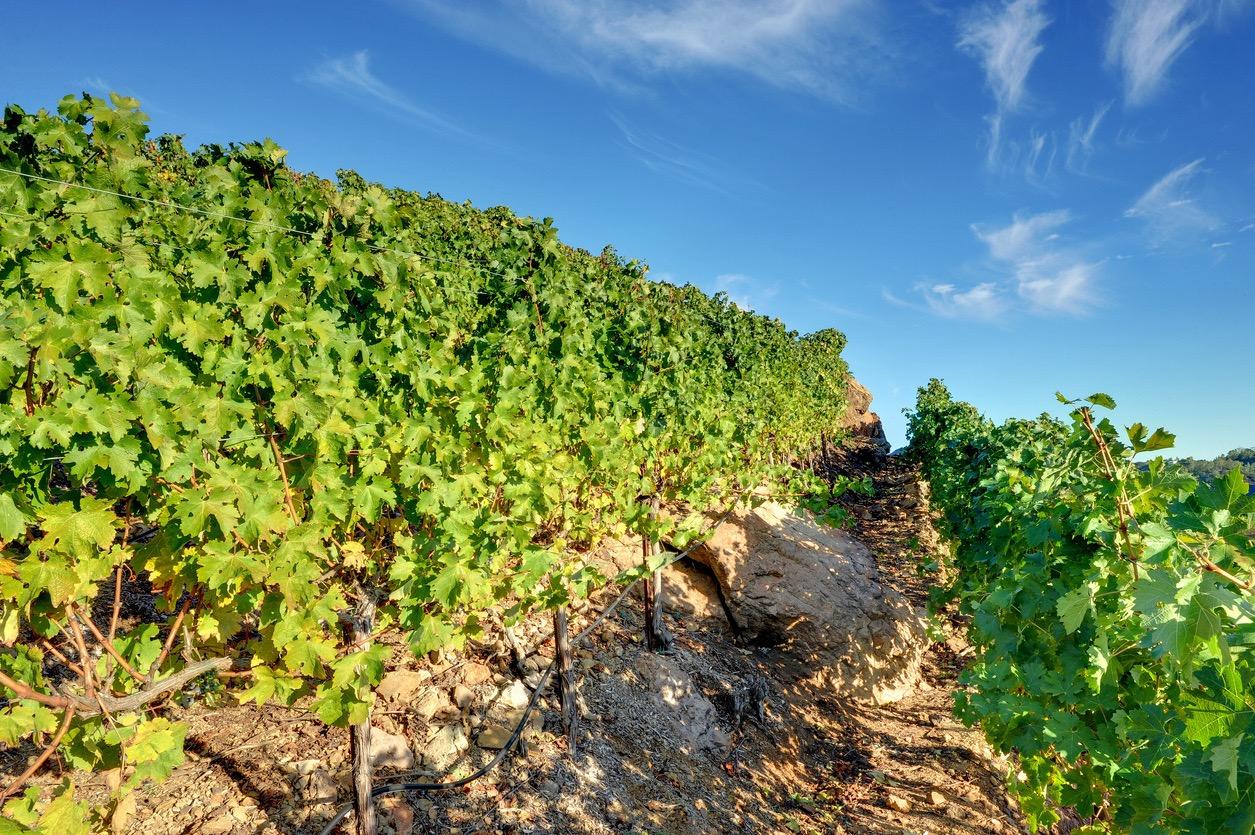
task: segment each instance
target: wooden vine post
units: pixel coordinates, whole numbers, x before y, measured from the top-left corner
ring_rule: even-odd
[[[560,607],[554,610],[554,636],[555,646],[556,684],[560,707],[562,727],[568,739],[568,752],[573,754],[576,748],[578,727],[578,714],[575,696],[572,669],[572,654],[568,631],[567,607]]]
[[[369,707],[363,722],[352,725],[350,729],[350,760],[352,765],[354,818],[356,835],[376,835],[378,826],[377,816],[372,797],[373,776],[370,755],[371,723]],[[375,603],[368,595],[363,595],[363,601],[356,610],[343,617],[343,626],[346,640],[349,646],[363,650],[370,647],[375,614]]]

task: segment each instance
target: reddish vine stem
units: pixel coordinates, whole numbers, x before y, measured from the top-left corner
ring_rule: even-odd
[[[1132,566],[1133,578],[1138,579],[1139,573],[1136,554],[1131,541],[1130,522],[1135,518],[1133,510],[1124,486],[1118,480],[1118,468],[1105,440],[1098,431],[1092,420],[1091,411],[1086,407],[1081,407],[1079,411],[1084,425],[1095,443],[1105,472],[1109,480],[1118,484],[1119,494],[1116,499],[1116,506],[1119,519],[1119,531],[1124,542],[1125,556]]]
[[[107,639],[99,630],[89,616],[83,614],[75,605],[70,604],[70,611],[85,623],[98,642],[123,668],[132,678],[141,683],[146,682],[146,678],[137,672],[132,666],[118,651],[111,640]]]
[[[71,616],[67,618],[80,658],[85,689],[89,698],[94,698],[96,692],[94,680],[91,669],[90,656],[87,651],[85,641],[81,630],[77,623],[77,619],[73,615],[74,608],[70,606]]]
[[[1196,551],[1189,549],[1204,570],[1216,574],[1231,583],[1246,591],[1250,591],[1255,590],[1255,580],[1250,580],[1244,581],[1240,579],[1235,575],[1220,566],[1212,560]]]
[[[0,670],[0,685],[14,692],[19,699],[26,699],[35,701],[49,707],[58,708],[67,708],[72,704],[66,697],[54,696],[37,691],[25,684],[13,679]]]
[[[273,432],[268,432],[270,446],[281,477],[284,490],[285,505],[294,524],[299,524],[299,520],[292,497],[292,492],[283,457],[277,441]]]
[[[193,601],[198,595],[188,594],[185,598],[166,638],[162,651],[150,669],[150,674],[155,675],[168,657],[183,620]]]
[[[71,661],[50,642],[46,639],[41,639],[40,642],[43,647],[62,663],[78,675],[82,676],[82,668],[77,664]]]
[[[35,366],[35,360],[38,348],[29,349],[26,373],[23,385],[23,390],[25,397],[25,414],[29,416],[33,415],[35,410],[35,401],[33,387],[33,382]]]
[[[66,709],[60,726],[49,744],[26,770],[11,782],[8,786],[0,795],[0,803],[18,791],[38,770],[48,759],[56,749],[67,730],[76,712],[75,706],[71,703]]]
[[[111,643],[116,635],[116,631],[120,616],[122,583],[122,575],[123,565],[119,564],[115,569],[113,602],[108,633],[108,639]],[[132,499],[128,496],[124,512],[124,525],[121,546],[124,550],[127,546],[130,532]]]

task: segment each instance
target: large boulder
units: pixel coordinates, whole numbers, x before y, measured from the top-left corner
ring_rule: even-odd
[[[919,680],[920,659],[927,644],[924,619],[903,595],[881,584],[876,563],[868,548],[844,532],[818,524],[809,513],[792,511],[770,501],[754,509],[740,511],[718,527],[692,557],[708,565],[720,585],[729,614],[743,637],[760,644],[775,646],[793,661],[798,674],[840,696],[859,701],[881,704],[904,698]]]
[[[853,375],[847,374],[846,384],[847,406],[841,422],[841,427],[855,436],[868,438],[885,453],[890,452],[890,446],[885,435],[882,422],[878,415],[870,410],[873,395]]]

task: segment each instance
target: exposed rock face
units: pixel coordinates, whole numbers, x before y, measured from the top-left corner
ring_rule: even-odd
[[[854,435],[869,438],[879,446],[884,453],[889,453],[890,446],[885,435],[882,423],[878,415],[870,410],[873,395],[851,375],[847,375],[847,392],[848,404],[841,426]]]
[[[747,639],[775,646],[798,662],[800,673],[845,698],[881,704],[904,698],[919,680],[920,659],[927,643],[923,618],[900,593],[881,585],[874,557],[864,545],[842,531],[819,525],[806,513],[795,513],[770,501],[751,511],[740,511],[719,527],[692,556],[712,568],[736,625]]]

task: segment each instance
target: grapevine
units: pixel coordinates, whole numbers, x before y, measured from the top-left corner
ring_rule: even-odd
[[[908,414],[912,456],[921,462],[959,573],[951,593],[971,620],[969,636],[980,653],[963,678],[969,690],[956,696],[957,713],[968,723],[979,723],[996,749],[1019,756],[1011,784],[1033,828],[1050,827],[1069,811],[1083,822],[1082,832],[1251,833],[1255,825],[1255,499],[1238,468],[1208,486],[1158,457],[1138,466],[1135,457],[1172,447],[1173,435],[1135,423],[1121,431],[1098,411],[1116,408],[1105,393],[1077,401],[1058,396],[1073,409],[1069,423],[1044,417],[994,425],[935,380],[920,390],[915,409]]]
[[[185,727],[157,710],[160,700],[199,676],[231,673],[241,702],[305,704],[327,724],[354,724],[366,717],[386,661],[383,643],[346,641],[340,621],[356,608],[373,603],[375,633],[399,628],[415,653],[465,644],[499,615],[513,621],[534,609],[559,607],[607,582],[587,556],[606,536],[637,535],[686,543],[709,511],[790,472],[836,432],[845,404],[844,336],[832,330],[801,336],[720,296],[648,279],[645,266],[607,250],[596,256],[560,243],[554,224],[372,184],[346,170],[334,182],[287,168],[284,150],[270,141],[186,149],[176,136],[152,137],[136,100],[82,95],[63,98],[55,113],[7,107],[0,133],[0,708],[0,741],[56,753],[72,770],[122,773],[113,801],[181,763]],[[49,831],[67,820],[102,825],[109,809],[88,810],[67,782],[49,803],[19,779],[6,792],[5,816],[30,831]],[[150,583],[163,623],[125,616],[121,590],[136,576]],[[681,513],[649,514],[654,497]]]

